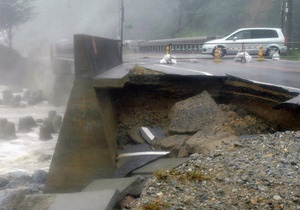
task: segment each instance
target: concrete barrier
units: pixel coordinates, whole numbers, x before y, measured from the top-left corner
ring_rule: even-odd
[[[75,81],[69,99],[62,126],[51,164],[45,188],[45,193],[72,192],[76,192],[80,191],[95,179],[112,177],[115,169],[116,143],[115,131],[116,127],[114,115],[109,95],[104,90],[97,93],[92,84],[92,78],[96,75],[108,70],[117,65],[121,64],[120,54],[118,50],[119,43],[118,41],[84,35],[74,35],[74,42],[75,64]]]

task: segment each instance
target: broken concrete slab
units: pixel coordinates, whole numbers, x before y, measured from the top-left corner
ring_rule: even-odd
[[[151,148],[148,144],[141,144],[139,145],[129,146],[121,151],[118,157],[117,167],[115,171],[114,176],[116,178],[125,177],[126,175],[140,167],[145,165],[150,162],[160,158],[170,153],[169,151],[156,151]]]
[[[118,203],[119,199],[119,194],[117,190],[112,189],[108,189],[106,190],[90,192],[85,192],[69,194],[58,194],[53,204],[52,203],[49,209],[52,210],[70,209],[75,210],[87,210],[85,209],[93,210],[97,210],[101,209],[110,210]]]
[[[135,177],[130,177],[126,178],[122,178],[106,179],[101,179],[95,180],[91,183],[84,189],[83,188],[83,192],[100,191],[106,190],[109,189],[114,189],[118,190],[120,199],[119,201],[124,197],[130,193],[134,188],[139,186],[141,184],[141,180],[139,178]]]
[[[300,95],[296,96],[296,97],[286,101],[282,103],[278,104],[276,106],[272,107],[277,110],[285,107],[289,107],[295,109],[300,109]]]
[[[51,210],[60,210],[64,209],[77,210],[87,210],[85,209],[93,210],[97,210],[101,209],[106,210],[110,210],[119,203],[120,197],[118,191],[114,189],[108,189],[106,190],[89,192],[85,192],[65,194],[52,194],[36,195],[26,196],[25,200],[20,204],[19,208],[23,210],[40,210],[44,209]]]
[[[188,158],[163,158],[152,162],[132,172],[131,175],[150,175],[154,173],[155,171],[164,170],[170,170],[175,168],[188,161],[190,159]]]
[[[140,132],[142,136],[146,141],[147,143],[151,145],[153,140],[156,139],[163,139],[167,136],[163,133],[163,130],[161,128],[157,127],[149,128],[151,127],[141,127],[140,130]]]

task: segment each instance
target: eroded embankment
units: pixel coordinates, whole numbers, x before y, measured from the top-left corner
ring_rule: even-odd
[[[285,107],[278,110],[274,109],[275,106],[293,98],[299,94],[289,92],[283,89],[264,85],[255,84],[248,81],[233,77],[215,77],[191,76],[167,75],[144,69],[136,68],[131,71],[129,76],[129,80],[122,89],[116,89],[110,90],[116,115],[118,130],[117,136],[119,148],[123,148],[124,145],[142,143],[139,132],[140,127],[161,127],[168,138],[163,142],[154,142],[154,145],[161,149],[168,149],[172,151],[170,156],[181,157],[186,157],[191,153],[203,151],[204,148],[194,149],[198,147],[192,142],[189,147],[187,139],[193,137],[199,132],[205,133],[205,138],[209,139],[220,140],[234,136],[248,135],[264,133],[272,133],[278,130],[298,130],[300,126],[299,122],[296,120],[299,115],[299,109],[289,107]],[[180,102],[188,104],[190,99],[199,95],[199,98],[195,101],[190,101],[190,104],[182,108],[186,112],[192,113],[191,121],[195,121],[197,117],[190,108],[194,104],[200,104],[198,112],[203,112],[203,116],[213,113],[214,122],[207,121],[203,120],[203,125],[197,130],[173,130],[169,127],[172,122],[172,112],[174,112],[174,105]],[[218,106],[218,111],[209,111],[214,105]],[[207,149],[214,144],[211,140],[207,145]],[[185,146],[186,151],[180,151],[180,147]],[[216,121],[222,121],[220,125],[216,126]],[[182,122],[180,126],[184,127],[186,122]],[[204,91],[209,96],[203,97]],[[198,141],[199,144],[204,142]],[[218,120],[218,116],[222,116]]]

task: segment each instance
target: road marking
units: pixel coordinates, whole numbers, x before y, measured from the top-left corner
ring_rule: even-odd
[[[296,88],[288,86],[280,85],[269,83],[262,82],[253,80],[248,80],[253,82],[256,83],[261,84],[274,86],[279,87],[286,89],[289,89],[295,91],[300,92],[300,89],[298,88]]]
[[[245,65],[241,63],[237,62],[238,63],[227,63],[225,64],[234,65],[248,67],[252,67],[250,68],[254,67],[262,69],[271,69],[271,70],[273,69],[287,71],[299,71],[300,69],[295,67],[282,67],[272,66],[258,65],[252,64],[254,65]],[[277,60],[276,62],[278,62]]]
[[[142,129],[150,140],[153,140],[155,137],[148,128],[144,127],[140,128]]]
[[[173,67],[165,65],[162,65],[154,64],[162,67],[166,67],[176,69],[187,71],[199,73],[209,76],[213,76],[214,75],[207,72],[195,70],[183,68],[175,67]]]
[[[165,155],[171,153],[168,151],[148,151],[144,152],[139,152],[127,153],[121,154],[117,157],[119,158],[126,157],[138,156],[147,155]]]

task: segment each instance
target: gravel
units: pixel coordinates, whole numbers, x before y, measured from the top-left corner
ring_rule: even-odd
[[[132,203],[131,209],[227,209],[237,210],[240,209],[293,209],[300,210],[300,131],[287,131],[285,132],[277,132],[273,134],[265,134],[242,137],[233,142],[223,142],[206,155],[200,154],[193,154],[188,162],[171,171],[158,171],[150,178],[140,197]]]

